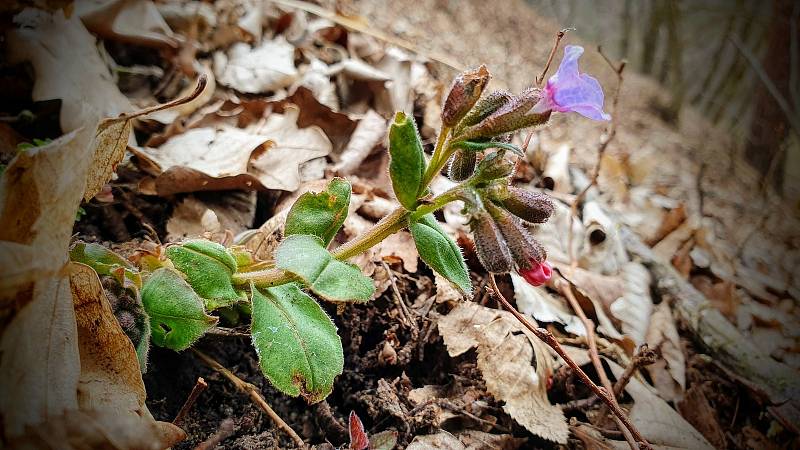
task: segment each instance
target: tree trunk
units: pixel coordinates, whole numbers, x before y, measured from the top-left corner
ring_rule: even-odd
[[[789,120],[775,99],[768,91],[763,83],[758,83],[756,89],[754,113],[745,150],[745,159],[764,176],[771,176],[773,185],[779,192],[782,185],[786,157],[781,148],[789,130]],[[767,50],[762,63],[763,68],[767,76],[775,85],[780,95],[787,99],[791,98],[789,86],[790,82],[790,34],[793,17],[793,0],[774,0],[773,5],[773,13],[768,32]]]

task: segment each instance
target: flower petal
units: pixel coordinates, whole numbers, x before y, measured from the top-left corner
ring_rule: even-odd
[[[559,112],[575,112],[595,120],[610,120],[610,116],[603,112],[604,95],[600,84],[595,78],[587,74],[580,74],[578,66],[578,59],[583,53],[583,48],[579,46],[566,46],[563,59],[556,74],[549,79],[544,90],[546,100],[542,105]]]

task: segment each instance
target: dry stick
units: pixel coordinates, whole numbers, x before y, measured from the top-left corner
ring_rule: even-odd
[[[567,32],[575,28],[566,28],[559,31],[556,35],[555,40],[550,52],[546,63],[540,75],[536,78],[535,82],[538,87],[542,87],[541,86],[548,71],[552,62],[561,40],[562,40],[566,33]]]
[[[211,450],[216,448],[221,442],[234,434],[235,430],[235,424],[233,420],[229,418],[222,421],[217,432],[206,440],[202,442],[195,447],[195,450]]]
[[[185,402],[172,422],[174,425],[179,426],[180,424],[185,418],[191,408],[194,404],[201,393],[208,388],[208,385],[202,377],[198,377],[197,381]]]
[[[299,448],[305,448],[304,442],[296,432],[278,416],[261,395],[258,388],[252,384],[243,380],[212,358],[197,349],[192,348],[191,350],[207,365],[211,368],[224,376],[235,385],[238,390],[248,395],[254,403],[262,409],[275,423],[281,430],[288,434]]]
[[[512,315],[524,326],[538,338],[554,350],[577,375],[584,384],[588,387],[609,406],[616,417],[618,417],[624,426],[634,437],[641,447],[648,448],[652,448],[638,430],[631,422],[625,413],[611,397],[609,391],[602,387],[596,385],[580,367],[572,359],[560,345],[551,332],[545,329],[535,327],[509,303],[501,293],[497,285],[493,273],[489,277],[492,291],[495,296]]]
[[[613,388],[600,360],[595,337],[594,324],[586,315],[576,298],[569,282],[563,279],[558,279],[555,283],[557,288],[567,299],[573,309],[579,317],[586,330],[590,359],[601,381],[601,383],[607,392],[612,393],[609,397],[612,402],[617,406],[616,396]],[[637,446],[632,437],[626,431],[624,426],[618,417],[614,417],[617,426],[624,435],[633,450],[636,450]],[[606,413],[608,411],[603,409]]]
[[[598,52],[608,64],[613,69],[617,75],[618,81],[612,103],[612,115],[611,123],[605,137],[600,140],[597,151],[597,159],[593,173],[589,183],[573,200],[570,207],[570,225],[568,229],[568,247],[570,262],[570,266],[573,268],[577,267],[577,262],[575,258],[573,244],[573,231],[572,222],[577,216],[577,207],[583,200],[591,187],[596,186],[599,176],[603,157],[606,150],[611,141],[615,138],[617,129],[618,117],[618,108],[619,96],[623,80],[623,72],[627,62],[624,58],[617,66],[604,54],[601,46],[598,46]]]

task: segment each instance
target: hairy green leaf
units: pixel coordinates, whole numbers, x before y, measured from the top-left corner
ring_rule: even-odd
[[[441,275],[456,285],[464,294],[470,295],[472,287],[468,270],[459,247],[438,224],[432,213],[424,216],[418,221],[410,224],[409,226],[419,254],[423,261]]]
[[[150,318],[151,332],[151,338],[154,344],[179,351],[187,348],[208,330],[217,323],[217,318],[206,315],[203,305],[203,300],[197,295],[189,284],[175,270],[167,268],[161,268],[152,273],[144,284],[142,291],[142,302]]]
[[[126,281],[133,284],[137,289],[141,289],[142,283],[141,276],[134,266],[124,258],[107,248],[99,244],[91,243],[77,242],[70,249],[70,260],[90,266],[100,275],[107,275],[115,277],[121,284],[126,285]]]
[[[319,305],[293,283],[259,290],[252,288],[252,336],[262,372],[276,388],[289,395],[296,396],[301,395],[310,403],[316,403],[330,394],[335,377],[342,373],[344,360],[342,345],[335,326]]]
[[[317,236],[322,240],[325,246],[329,244],[341,227],[347,216],[351,193],[351,187],[348,181],[341,178],[334,178],[329,183],[326,190],[319,193],[307,192],[300,196],[295,202],[291,208],[286,219],[285,230],[286,235],[304,234]]]
[[[400,203],[408,210],[414,210],[417,205],[417,199],[422,189],[422,182],[425,169],[425,160],[421,140],[413,119],[408,117],[402,112],[397,112],[389,131],[389,150],[391,159],[389,170],[395,195]]]
[[[287,237],[280,245],[276,252],[276,266],[300,277],[312,292],[329,301],[368,301],[374,292],[374,285],[371,279],[363,275],[357,266],[337,260],[325,249],[321,240],[317,236],[303,235],[293,235]]]
[[[176,268],[186,276],[188,282],[199,296],[203,298],[207,309],[212,310],[246,299],[236,292],[230,278],[237,268],[237,263],[233,256],[220,244],[205,240],[192,240],[179,245],[168,247],[166,251],[167,256]]]

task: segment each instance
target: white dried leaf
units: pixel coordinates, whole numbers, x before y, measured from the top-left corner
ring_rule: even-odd
[[[223,85],[244,93],[256,94],[288,87],[298,78],[298,72],[294,65],[294,47],[283,38],[279,36],[273,40],[265,40],[258,46],[253,48],[247,44],[239,42],[230,47],[227,53],[219,51],[214,54],[214,67],[218,82]]]

